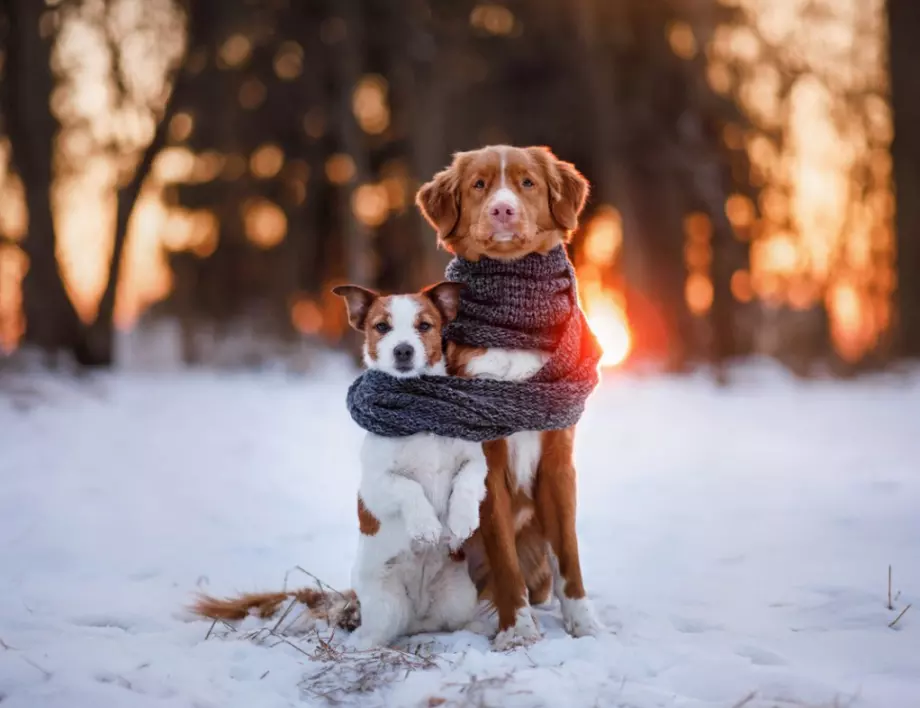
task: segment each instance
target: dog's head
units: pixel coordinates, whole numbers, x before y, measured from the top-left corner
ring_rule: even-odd
[[[558,159],[547,147],[490,146],[473,151],[457,153],[451,165],[418,190],[416,201],[423,214],[437,231],[440,241],[450,251],[469,260],[477,260],[482,256],[510,260],[535,252],[544,253],[569,240],[588,195],[588,182],[572,164]]]
[[[334,288],[333,292],[345,299],[350,325],[364,335],[364,362],[368,368],[377,369],[397,377],[407,377],[446,373],[442,347],[442,327],[456,317],[462,285],[454,282],[442,282],[412,294],[383,295],[357,285],[345,285]]]

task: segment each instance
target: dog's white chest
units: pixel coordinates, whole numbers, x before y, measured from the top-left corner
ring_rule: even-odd
[[[513,381],[519,381],[531,378],[544,366],[550,355],[542,351],[493,348],[474,358],[467,364],[466,374],[474,377]],[[511,435],[507,440],[510,467],[519,488],[528,493],[532,493],[533,481],[541,455],[542,437],[539,431],[523,431]]]
[[[533,481],[541,455],[542,443],[541,433],[537,431],[523,431],[514,434],[507,439],[509,461],[509,465],[519,488],[529,494],[532,493]]]
[[[466,366],[466,374],[475,378],[484,378],[511,381],[519,381],[528,379],[535,375],[543,366],[549,358],[549,354],[541,351],[497,348],[492,348],[472,359]]]

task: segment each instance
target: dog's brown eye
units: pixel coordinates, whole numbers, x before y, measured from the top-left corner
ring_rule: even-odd
[[[421,322],[418,326],[418,330],[421,332],[425,332],[429,331],[432,327],[431,323],[425,322]]]
[[[385,322],[380,322],[375,325],[375,330],[380,333],[385,334],[390,331],[391,328],[390,325]]]
[[[480,179],[474,183],[474,189],[481,190],[485,188],[485,184],[484,180]]]
[[[534,182],[530,179],[529,178],[525,178],[522,182],[522,186],[526,188],[530,188],[534,186]]]

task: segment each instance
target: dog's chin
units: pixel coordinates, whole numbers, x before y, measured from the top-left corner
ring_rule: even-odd
[[[507,231],[491,231],[481,243],[485,256],[499,259],[514,259],[519,258],[536,249],[536,233],[530,233],[520,230],[511,230]]]
[[[395,366],[391,366],[386,369],[387,373],[397,378],[416,378],[424,374],[425,372],[424,368],[415,367],[405,368],[399,368]]]
[[[431,373],[429,366],[413,366],[406,368],[402,368],[398,367],[394,364],[377,362],[372,368],[376,369],[396,378],[404,378],[402,379],[416,378]]]

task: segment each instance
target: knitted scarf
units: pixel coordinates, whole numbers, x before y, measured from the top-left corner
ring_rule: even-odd
[[[445,328],[445,340],[471,346],[545,350],[551,355],[546,363],[532,378],[521,382],[425,375],[417,378],[397,378],[376,370],[367,370],[348,389],[347,404],[352,417],[363,429],[386,437],[400,437],[424,432],[473,441],[501,439],[519,431],[564,429],[578,422],[586,401],[599,381],[598,364],[602,352],[578,304],[575,272],[562,246],[545,255],[532,254],[511,262],[484,258],[474,263],[457,257],[447,266],[447,279],[467,285],[460,301],[458,317]]]

